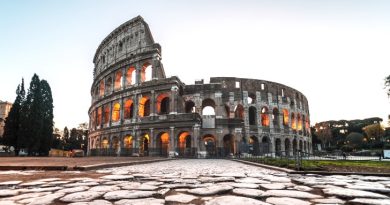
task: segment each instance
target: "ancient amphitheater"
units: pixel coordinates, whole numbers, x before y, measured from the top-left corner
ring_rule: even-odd
[[[138,16],[122,24],[108,35],[98,47],[93,60],[94,64],[93,81],[91,89],[92,102],[89,111],[90,121],[88,151],[89,155],[135,156],[159,156],[208,157],[227,157],[235,154],[250,155],[293,155],[298,150],[311,153],[311,136],[309,124],[309,108],[307,98],[299,91],[279,83],[255,79],[246,79],[235,77],[212,77],[209,84],[199,80],[191,85],[184,84],[177,76],[167,77],[161,60],[161,46],[154,42],[150,29],[142,17]]]

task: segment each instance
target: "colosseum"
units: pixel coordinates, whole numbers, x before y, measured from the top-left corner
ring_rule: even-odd
[[[244,155],[285,155],[292,156],[299,150],[311,153],[311,139],[308,101],[302,93],[292,88],[279,83],[262,80],[231,77],[210,77],[210,83],[205,83],[201,80],[189,85],[184,84],[177,76],[167,77],[161,59],[161,46],[155,42],[148,25],[142,17],[138,16],[122,24],[108,35],[97,48],[93,61],[94,65],[93,82],[91,89],[92,102],[89,111],[90,123],[88,149],[88,154],[95,156],[147,156],[192,157],[200,158],[209,157],[229,157],[237,154]]]

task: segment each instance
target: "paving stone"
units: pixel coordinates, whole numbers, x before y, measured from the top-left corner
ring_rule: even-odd
[[[45,178],[43,179],[38,180],[36,181],[49,182],[58,181],[62,179],[60,178]]]
[[[155,191],[151,191],[125,190],[117,190],[119,191],[106,192],[108,193],[104,194],[104,198],[108,200],[114,200],[127,199],[131,199],[142,198],[151,197],[157,193]]]
[[[325,198],[323,199],[316,199],[310,200],[313,202],[325,204],[344,204],[345,202],[346,201],[336,198]]]
[[[293,198],[287,197],[270,197],[266,199],[266,202],[271,204],[278,205],[309,205],[312,203],[305,201],[304,201],[300,199]]]
[[[0,186],[12,186],[17,185],[23,182],[21,181],[8,181],[4,182],[0,182]]]
[[[5,200],[6,201],[0,201],[0,205],[20,205],[20,204],[10,200],[9,201]]]
[[[175,189],[176,192],[186,192],[190,189]]]
[[[123,199],[118,201],[113,204],[117,205],[163,205],[165,204],[165,200],[161,199],[151,198],[145,198],[141,199]]]
[[[213,185],[211,186],[205,187],[192,189],[188,190],[189,193],[199,195],[203,195],[201,196],[208,195],[212,195],[222,193],[229,191],[233,189],[233,187],[226,185]]]
[[[23,193],[38,192],[51,192],[56,191],[62,189],[62,187],[46,187],[44,188],[35,188],[23,189],[19,191]]]
[[[247,178],[243,178],[235,180],[235,182],[242,183],[248,183],[261,184],[270,183],[268,182],[263,180],[257,179],[259,178],[248,177]]]
[[[100,177],[101,179],[116,180],[126,180],[135,178],[131,175],[108,175]]]
[[[349,201],[349,203],[368,204],[371,205],[390,205],[390,199],[378,199],[362,198],[356,198],[354,199]]]
[[[152,177],[148,174],[137,173],[132,175],[136,178],[148,178]]]
[[[386,186],[381,187],[375,186],[377,187],[372,186],[362,185],[348,185],[350,186],[346,186],[346,188],[353,189],[368,191],[377,192],[386,193],[390,193],[390,189],[385,187]]]
[[[192,195],[184,194],[179,193],[179,194],[172,195],[165,197],[165,201],[167,202],[182,203],[188,203],[196,199],[198,199],[198,197]]]
[[[87,186],[80,186],[76,187],[68,188],[58,190],[57,192],[60,193],[72,193],[85,191],[89,189],[89,187]]]
[[[112,186],[102,185],[98,185],[100,186],[96,186],[89,189],[89,191],[103,192],[107,192],[119,190],[121,189],[117,186]]]
[[[18,201],[18,203],[33,205],[46,205],[51,204],[57,199],[65,195],[65,193],[52,193],[54,194],[50,194],[38,197],[25,199],[23,200]]]
[[[2,189],[4,190],[0,190],[0,197],[5,197],[18,195],[20,192],[19,190],[9,189]]]
[[[41,193],[37,192],[39,193],[31,193],[21,194],[14,196],[6,198],[1,199],[4,200],[6,200],[17,201],[30,198],[34,198],[46,195],[51,194],[51,192],[39,192]]]
[[[47,183],[48,182],[38,181],[31,181],[33,182],[28,182],[20,184],[19,186],[26,187],[33,186],[37,186],[42,185]]]
[[[270,205],[269,203],[263,202],[255,199],[237,196],[233,196],[229,195],[227,196],[222,196],[216,197],[212,199],[205,202],[205,205],[244,205],[242,204],[249,205]]]
[[[144,184],[136,183],[132,183],[134,184],[128,184],[120,186],[123,188],[121,189],[132,190],[139,190],[152,191],[158,189],[158,187],[156,186]]]
[[[159,186],[165,184],[163,182],[153,181],[148,181],[150,182],[146,182],[143,184],[155,186]]]
[[[284,197],[300,198],[311,199],[318,198],[322,198],[322,196],[300,191],[292,190],[269,190],[264,193],[264,196]]]
[[[71,178],[68,180],[75,181],[94,181],[95,179],[87,177],[77,177],[75,178]]]
[[[95,201],[87,202],[78,202],[67,204],[70,205],[112,205],[112,203],[106,200],[93,200]]]
[[[384,195],[366,191],[352,189],[344,188],[338,188],[332,187],[334,188],[329,188],[323,189],[323,192],[328,195],[338,196],[348,198],[362,197],[363,198],[380,198],[385,199],[390,198]]]
[[[313,190],[313,188],[306,186],[304,186],[300,185],[302,186],[296,185],[298,186],[294,186],[293,189],[300,191],[302,191],[309,192]]]
[[[233,177],[201,177],[197,179],[199,180],[197,181],[204,183],[213,182],[211,183],[220,182],[224,182],[233,181],[236,179]]]
[[[291,179],[286,177],[281,177],[270,175],[265,175],[263,179],[273,182],[286,183],[291,182]]]
[[[159,195],[164,196],[171,190],[168,188],[164,188],[157,191],[158,196]]]
[[[264,191],[256,189],[237,188],[235,188],[234,190],[233,188],[233,193],[235,194],[244,196],[249,197],[256,197],[254,198],[261,197],[264,193]]]
[[[62,201],[65,202],[87,202],[98,198],[102,196],[104,194],[100,192],[88,191],[84,191],[82,192],[72,193],[65,196],[59,199]]]
[[[191,188],[191,185],[189,184],[166,184],[159,186],[162,188],[168,188],[172,189],[179,188]]]
[[[242,173],[221,173],[219,174],[215,174],[212,176],[219,177],[229,177],[242,178],[246,177],[246,174]]]
[[[87,186],[95,186],[100,184],[97,182],[78,182],[76,183],[72,183],[63,185],[63,187],[69,187],[67,188],[72,187]]]
[[[217,183],[219,184],[223,184],[231,186],[235,188],[242,188],[255,189],[259,188],[259,184],[247,183],[237,183],[229,182],[225,182],[223,183]]]
[[[260,184],[260,188],[261,187],[265,189],[272,189],[281,190],[286,188],[286,185],[282,183],[273,183],[269,184]]]
[[[70,183],[70,181],[52,181],[54,182],[50,182],[46,185],[61,185]]]

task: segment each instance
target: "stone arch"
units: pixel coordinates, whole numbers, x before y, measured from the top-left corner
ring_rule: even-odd
[[[101,126],[102,122],[102,117],[103,113],[102,109],[103,109],[101,105],[99,108],[98,106],[97,112],[97,116],[96,120],[97,126]]]
[[[294,137],[293,142],[293,154],[296,155],[298,147],[298,142],[296,138],[297,137]]]
[[[297,115],[298,126],[297,127],[298,130],[302,130],[302,120],[301,115],[299,112]]]
[[[112,92],[112,81],[113,81],[111,76],[110,76],[106,79],[105,88],[105,93],[107,94],[111,94]]]
[[[120,148],[120,142],[118,137],[117,136],[113,136],[111,140],[112,144],[111,143],[111,147],[114,153],[112,154],[117,154],[119,152]]]
[[[191,154],[191,145],[192,143],[191,136],[188,131],[182,131],[184,132],[180,132],[178,136],[178,142],[179,154],[181,156],[190,156]]]
[[[307,149],[307,141],[304,141],[303,146],[303,152],[306,152],[304,153],[308,152]]]
[[[225,104],[224,106],[226,115],[225,114],[226,118],[230,118],[230,107],[229,106]]]
[[[101,142],[101,148],[106,149],[110,148],[109,147],[109,139],[107,137],[103,137],[102,141]]]
[[[216,156],[216,139],[213,135],[209,134],[205,135],[204,135],[202,139],[203,139],[203,141],[205,148],[206,152],[206,156],[211,157]]]
[[[100,149],[101,147],[100,137],[96,137],[95,142],[95,147],[96,149]]]
[[[126,135],[123,140],[123,147],[126,149],[132,149],[133,145],[133,136],[131,135]]]
[[[256,115],[257,117],[257,111],[256,107],[252,106],[250,106],[248,111],[249,117],[249,125],[257,125],[257,120]]]
[[[256,156],[259,155],[260,151],[258,138],[255,136],[251,136],[249,139],[249,153]]]
[[[297,129],[296,122],[295,113],[292,112],[291,115],[291,127],[294,131],[295,130]]]
[[[289,113],[287,109],[283,109],[283,124],[284,126],[288,126],[289,120]]]
[[[112,116],[112,120],[113,122],[117,122],[119,121],[121,117],[120,115],[121,107],[119,102],[115,102],[113,105],[112,115],[111,118]]]
[[[282,153],[280,152],[282,152],[281,147],[281,139],[277,138],[275,140],[275,153],[277,156],[281,156]]]
[[[260,149],[261,153],[266,154],[266,153],[270,153],[271,149],[270,150],[271,142],[271,141],[269,137],[268,136],[264,136],[263,135],[262,140],[260,144]]]
[[[126,72],[126,85],[132,85],[136,83],[136,70],[134,66],[132,66],[128,68]]]
[[[214,100],[213,100],[209,98],[208,98],[202,101],[202,115],[215,115],[215,105],[216,107]]]
[[[156,140],[156,144],[157,152],[160,156],[164,156],[167,157],[168,155],[169,146],[170,138],[169,134],[166,132],[160,132],[157,136]]]
[[[301,140],[299,140],[299,149],[302,153],[303,149],[303,141]]]
[[[124,119],[131,119],[133,117],[134,107],[133,101],[132,99],[128,99],[125,101],[124,110]]]
[[[105,106],[104,104],[104,120],[103,118],[104,122],[102,123],[107,124],[108,124],[110,120],[110,104],[106,104]]]
[[[104,80],[101,80],[99,84],[99,96],[102,97],[104,96],[105,92],[105,85]]]
[[[264,106],[263,108],[262,106],[261,113],[261,122],[262,126],[267,127],[269,127],[270,122],[269,121],[269,114],[268,107]]]
[[[149,134],[145,133],[143,135],[142,133],[139,139],[139,154],[142,156],[148,156],[149,154],[149,150],[150,138]]]
[[[141,82],[144,82],[152,80],[152,66],[151,64],[147,62],[148,63],[144,63],[141,70]]]
[[[169,114],[169,95],[166,93],[162,93],[158,95],[156,99],[157,103],[157,113],[160,114]]]
[[[279,112],[278,108],[275,107],[272,112],[273,123],[274,127],[279,127]]]
[[[285,144],[285,154],[286,156],[290,156],[291,149],[290,145],[290,141],[287,137],[284,142]]]
[[[150,114],[150,100],[148,96],[143,96],[145,97],[142,97],[139,103],[139,113],[138,113],[140,117],[142,117],[149,116]]]
[[[123,81],[123,75],[121,70],[119,70],[115,72],[114,88],[115,91],[117,91],[121,89],[123,85],[122,83]]]
[[[256,104],[256,95],[253,93],[248,93],[248,100],[247,98],[248,104]]]
[[[223,137],[223,146],[224,156],[232,156],[235,152],[235,139],[234,135],[230,134],[228,134]]]
[[[195,103],[193,101],[189,100],[185,102],[185,113],[194,113],[196,112],[195,107]]]
[[[241,104],[237,104],[239,105],[236,105],[234,110],[235,116],[235,118],[238,118],[243,120],[244,118],[244,108]]]

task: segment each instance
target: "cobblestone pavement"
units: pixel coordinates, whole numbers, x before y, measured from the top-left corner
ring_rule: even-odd
[[[204,204],[208,205],[239,204],[251,205],[260,204],[283,204],[294,205],[299,204],[303,205],[310,204],[390,204],[390,177],[382,177],[351,175],[347,176],[336,175],[330,176],[306,175],[289,175],[285,173],[243,164],[238,162],[226,160],[197,160],[178,160],[97,170],[96,172],[100,174],[98,178],[80,177],[69,177],[70,172],[64,172],[64,177],[52,178],[45,178],[28,181],[0,181],[0,205],[25,204],[37,204],[42,205],[47,204],[98,205],[115,204],[119,205],[130,204]],[[29,174],[30,172],[13,172],[13,174]],[[1,171],[0,174],[8,174]]]

